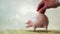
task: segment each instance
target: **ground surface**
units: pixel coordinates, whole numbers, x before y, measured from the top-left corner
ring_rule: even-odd
[[[41,30],[42,31],[38,30],[35,32],[32,31],[34,30],[0,30],[0,34],[60,34],[60,30],[48,30],[48,32]]]

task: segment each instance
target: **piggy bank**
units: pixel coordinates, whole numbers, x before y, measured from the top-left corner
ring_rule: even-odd
[[[47,30],[49,22],[47,16],[43,14],[38,14],[38,16],[37,14],[35,18],[34,16],[34,18],[27,21],[26,26],[27,24],[26,28],[33,27],[34,27],[34,31],[36,31],[36,28],[45,28],[47,32]]]

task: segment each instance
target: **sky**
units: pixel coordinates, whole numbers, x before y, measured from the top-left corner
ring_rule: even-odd
[[[25,24],[27,20],[28,20],[37,14],[36,10],[39,2],[41,2],[41,0],[0,0],[0,29],[24,29],[25,28]],[[60,14],[59,10],[60,12],[60,7],[55,8],[47,9],[45,15],[47,15],[47,16],[49,20],[49,24],[48,28],[51,29],[60,29]]]

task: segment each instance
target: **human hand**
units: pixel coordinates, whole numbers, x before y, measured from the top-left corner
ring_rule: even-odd
[[[47,9],[51,8],[55,8],[59,6],[58,0],[42,0],[39,4],[37,10],[39,13],[43,13],[44,14],[46,10]]]

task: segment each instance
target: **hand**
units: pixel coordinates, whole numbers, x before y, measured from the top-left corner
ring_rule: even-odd
[[[44,14],[46,10],[46,9],[51,8],[55,8],[59,6],[58,0],[42,0],[39,4],[37,10],[39,13],[43,13]]]

